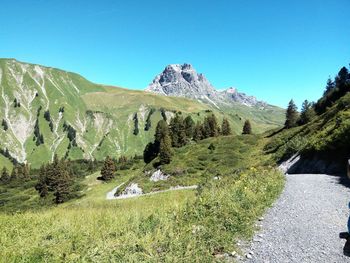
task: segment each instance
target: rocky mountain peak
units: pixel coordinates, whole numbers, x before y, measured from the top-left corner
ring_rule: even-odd
[[[236,88],[231,87],[223,91],[217,91],[206,78],[203,74],[197,72],[191,64],[183,63],[185,64],[171,64],[165,67],[162,73],[156,76],[150,85],[146,89],[146,91],[168,96],[184,97],[198,100],[202,102],[212,104],[218,108],[223,104],[226,106],[231,104],[234,102],[249,106],[262,106],[267,104],[259,101],[254,97],[245,95],[244,93],[239,93]]]
[[[231,87],[227,89],[226,88],[226,93],[230,94],[234,94],[238,92],[236,88],[232,87]]]
[[[207,80],[203,74],[198,74],[191,64],[184,63],[186,64],[171,64],[165,67],[162,73],[156,76],[150,85],[147,87],[146,91],[157,93],[164,95],[185,97],[198,99],[204,96],[209,96],[216,92],[214,88]]]

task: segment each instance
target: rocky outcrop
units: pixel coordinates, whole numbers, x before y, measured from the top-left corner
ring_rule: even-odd
[[[203,74],[197,73],[195,69],[189,64],[182,64],[184,65],[176,64],[168,65],[161,74],[157,75],[152,82],[146,89],[146,91],[168,96],[187,97],[185,98],[195,99],[205,103],[211,104],[219,108],[222,105],[228,106],[233,103],[237,103],[249,106],[266,106],[266,102],[258,101],[254,96],[249,96],[243,93],[239,93],[236,89],[232,87],[222,91],[218,91],[206,78]]]
[[[157,170],[151,175],[150,180],[151,181],[153,181],[154,182],[167,180],[169,177],[169,175],[164,174],[161,170]]]
[[[117,197],[120,198],[126,198],[136,196],[144,194],[143,193],[142,189],[139,187],[137,183],[131,183],[131,184],[127,186],[123,192]]]

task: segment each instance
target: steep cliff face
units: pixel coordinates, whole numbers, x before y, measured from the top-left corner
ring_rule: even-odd
[[[220,105],[229,106],[232,104],[237,103],[248,106],[266,106],[266,102],[258,101],[254,96],[249,96],[243,93],[239,93],[236,88],[229,88],[226,90],[220,91],[216,90],[203,74],[199,74],[190,64],[171,64],[166,67],[163,72],[156,76],[150,85],[146,89],[146,91],[168,96],[184,97],[197,100],[214,105],[215,107],[220,108]]]
[[[168,73],[161,77],[154,83],[163,83],[162,91],[169,94],[175,92],[169,84],[167,88],[165,83],[173,82],[181,77],[181,92],[185,98],[195,87],[200,102],[183,98],[160,96],[149,92],[137,91],[99,85],[90,82],[79,75],[72,73],[48,67],[19,62],[13,59],[0,59],[0,120],[2,124],[0,128],[0,167],[4,165],[10,166],[12,162],[29,162],[34,167],[51,160],[55,153],[62,157],[74,159],[102,159],[107,155],[117,157],[123,154],[130,155],[141,154],[145,146],[153,137],[156,124],[160,119],[165,118],[169,120],[176,110],[192,115],[195,120],[202,120],[209,111],[213,112],[220,118],[227,113],[234,131],[239,133],[245,115],[250,116],[258,116],[255,122],[258,132],[274,127],[281,123],[282,111],[266,112],[268,118],[262,118],[249,108],[239,108],[235,115],[217,110],[216,106],[202,103],[206,99],[219,94],[202,75],[196,73],[190,65],[184,65],[167,69]]]

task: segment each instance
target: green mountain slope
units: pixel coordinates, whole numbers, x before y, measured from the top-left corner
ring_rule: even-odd
[[[290,129],[286,129],[275,132],[271,137],[271,141],[264,149],[269,153],[273,153],[277,161],[281,162],[286,160],[295,154],[299,154],[302,158],[292,168],[290,172],[303,172],[326,173],[345,173],[346,169],[346,163],[350,156],[350,93],[348,93],[338,100],[322,114],[314,118],[311,122],[301,126]]]
[[[0,166],[11,166],[9,160],[21,162],[28,161],[33,167],[37,167],[42,163],[52,160],[54,153],[73,159],[102,159],[108,154],[115,157],[123,154],[128,155],[140,154],[146,144],[152,139],[157,121],[162,118],[162,110],[169,120],[175,111],[181,111],[184,115],[191,114],[196,121],[204,118],[209,111],[214,112],[218,118],[228,117],[235,133],[240,133],[245,119],[251,119],[254,131],[258,133],[280,126],[284,119],[284,111],[277,107],[269,106],[263,109],[245,106],[237,104],[228,109],[217,109],[205,104],[182,98],[160,96],[141,91],[137,91],[95,84],[76,74],[52,68],[31,64],[19,62],[13,59],[0,59],[0,87],[1,91],[0,108],[0,119],[4,127],[0,130],[1,146]],[[148,117],[151,123],[151,128],[145,132],[145,125]],[[138,134],[134,136],[135,130],[135,123],[138,123]],[[154,112],[150,114],[152,108]]]

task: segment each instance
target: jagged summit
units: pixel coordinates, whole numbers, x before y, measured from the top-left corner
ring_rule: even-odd
[[[152,83],[148,87],[146,91],[152,92],[164,95],[186,97],[196,99],[202,99],[208,96],[212,96],[215,92],[214,88],[207,80],[203,74],[198,74],[191,64],[186,64],[186,63],[182,65],[180,64],[173,64],[166,66],[162,73],[156,76]]]
[[[168,96],[185,97],[198,100],[202,102],[213,104],[219,108],[220,104],[229,105],[234,102],[249,106],[264,106],[266,103],[259,101],[253,96],[249,96],[243,93],[239,93],[236,88],[231,87],[225,90],[221,91],[216,90],[214,86],[208,81],[204,75],[196,71],[191,64],[183,63],[185,64],[171,64],[165,67],[162,73],[156,76],[150,85],[146,89],[146,91]]]

